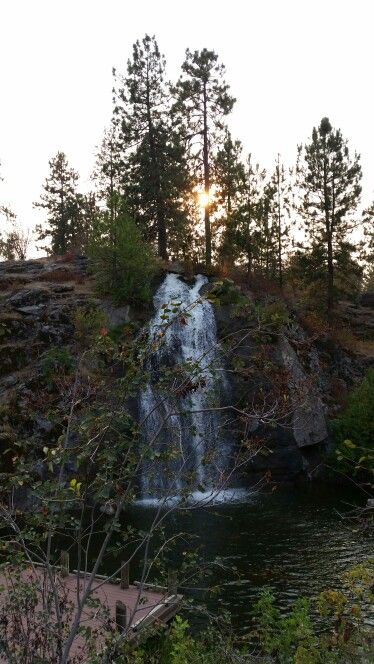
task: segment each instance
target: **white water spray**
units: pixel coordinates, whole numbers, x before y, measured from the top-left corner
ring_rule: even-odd
[[[149,325],[150,338],[158,339],[161,329],[164,333],[162,343],[158,345],[150,362],[153,376],[157,376],[164,367],[179,368],[195,387],[182,394],[178,393],[177,384],[166,391],[159,388],[155,381],[145,387],[140,396],[139,408],[144,440],[150,447],[148,460],[143,464],[141,483],[143,498],[176,495],[184,491],[207,490],[220,481],[227,463],[228,453],[220,427],[221,419],[214,407],[219,405],[220,392],[225,385],[224,373],[217,344],[217,332],[213,308],[209,301],[200,295],[201,288],[209,279],[198,274],[193,285],[189,285],[175,274],[170,273],[165,278],[154,296],[155,314]],[[171,316],[170,323],[163,328],[165,314]],[[164,465],[153,460],[162,459],[162,455],[169,457]]]

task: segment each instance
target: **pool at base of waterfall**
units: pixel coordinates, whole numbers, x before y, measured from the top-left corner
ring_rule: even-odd
[[[195,590],[193,581],[182,584],[181,591],[199,602],[205,603],[211,612],[218,614],[225,610],[230,611],[234,628],[243,633],[251,628],[251,607],[264,587],[273,589],[281,610],[287,610],[296,598],[302,596],[313,597],[325,588],[340,588],[344,572],[373,555],[373,541],[356,530],[355,524],[342,517],[355,505],[365,504],[365,499],[362,494],[348,491],[335,485],[312,484],[308,485],[280,487],[272,493],[260,492],[254,494],[239,491],[230,495],[221,495],[222,500],[201,508],[198,502],[183,509],[172,509],[165,525],[165,538],[180,532],[185,533],[168,555],[171,568],[177,569],[181,566],[185,551],[199,551],[200,567],[206,564],[210,572],[206,579],[197,579]],[[138,503],[131,509],[131,522],[137,527],[146,527],[159,507],[158,503],[143,505]],[[374,614],[368,606],[366,620],[374,625]],[[203,587],[217,587],[220,591],[211,595]],[[189,617],[194,622],[200,623],[195,613]]]

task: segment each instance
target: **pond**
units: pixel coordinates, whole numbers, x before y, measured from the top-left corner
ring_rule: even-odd
[[[343,517],[352,507],[364,503],[362,496],[334,486],[312,484],[299,487],[282,487],[270,494],[253,495],[238,503],[224,503],[183,513],[174,512],[168,519],[166,530],[167,535],[181,531],[195,536],[190,542],[184,537],[171,556],[170,564],[177,568],[183,550],[200,547],[200,565],[219,557],[225,562],[224,568],[212,565],[209,585],[220,586],[220,593],[212,598],[201,589],[183,588],[182,592],[199,600],[204,600],[209,608],[216,613],[223,609],[229,610],[235,627],[243,632],[251,625],[251,606],[262,588],[266,586],[273,589],[281,608],[285,609],[300,595],[313,596],[324,588],[341,586],[341,575],[348,569],[373,554],[373,541],[356,531],[353,523]],[[144,527],[153,514],[152,508],[138,507],[133,510],[131,520],[139,527]]]

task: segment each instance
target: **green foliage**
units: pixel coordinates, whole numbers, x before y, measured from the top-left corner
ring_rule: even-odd
[[[255,307],[255,312],[261,326],[263,328],[273,333],[279,333],[283,327],[289,323],[289,311],[284,301],[279,300],[278,300],[264,304],[257,304]]]
[[[349,257],[354,253],[355,247],[349,243],[349,237],[356,224],[354,217],[360,198],[362,173],[358,154],[350,155],[347,142],[343,137],[341,131],[333,129],[328,118],[324,117],[318,128],[314,127],[309,144],[299,148],[299,159],[297,169],[298,181],[302,194],[302,202],[299,210],[304,219],[306,235],[309,240],[309,248],[318,248],[324,259],[319,268],[324,272],[327,296],[327,308],[330,315],[335,299],[335,277],[336,259],[341,250]]]
[[[129,650],[115,659],[113,664],[216,664],[220,663],[235,664],[241,661],[242,656],[239,649],[234,643],[225,626],[221,628],[212,625],[196,636],[191,635],[188,621],[177,615],[166,634],[159,634],[156,638],[148,640],[142,647]]]
[[[264,653],[270,655],[276,655],[279,662],[291,662],[296,661],[294,657],[301,647],[308,655],[313,655],[315,648],[315,639],[312,628],[310,613],[310,603],[304,598],[297,599],[288,616],[282,616],[275,604],[275,598],[270,590],[265,590],[255,605],[254,614],[258,627],[254,634],[259,641]],[[310,659],[316,662],[320,660]]]
[[[251,636],[261,645],[262,653],[271,656],[273,661],[283,664],[333,664],[366,662],[371,647],[370,630],[362,618],[360,602],[364,604],[373,600],[372,587],[374,576],[373,563],[369,560],[366,564],[362,564],[348,571],[344,576],[344,590],[328,589],[321,592],[313,602],[302,597],[296,600],[288,615],[283,615],[276,605],[274,594],[269,590],[264,590],[255,605],[254,612],[256,628]],[[323,622],[323,631],[316,622],[316,610]]]
[[[309,249],[297,250],[289,259],[286,273],[288,282],[292,285],[294,291],[299,301],[308,308],[324,313],[326,309],[327,287],[325,266],[327,261],[326,248],[322,245],[315,245]],[[362,279],[362,267],[359,263],[351,254],[353,246],[343,245],[335,248],[334,259],[334,287],[333,292],[335,298],[354,300],[357,296],[360,290]]]
[[[90,345],[97,334],[99,334],[100,330],[105,331],[106,318],[105,314],[101,309],[95,308],[86,309],[82,308],[77,308],[74,313],[73,319],[75,330],[75,336],[83,346]]]
[[[110,295],[117,305],[127,303],[136,305],[150,302],[152,293],[151,284],[158,271],[158,263],[150,247],[144,240],[134,221],[127,214],[123,213],[112,223],[107,214],[102,215],[98,222],[95,234],[90,249],[93,271],[96,281],[97,290],[102,295]]]
[[[57,376],[66,375],[71,374],[75,366],[75,360],[68,348],[60,347],[51,347],[43,356],[41,364],[41,368],[43,376],[49,386],[53,385]]]
[[[177,616],[173,624],[168,637],[165,650],[165,654],[162,660],[166,663],[175,664],[189,664],[193,655],[193,651],[196,650],[195,642],[189,634],[188,632],[189,626],[188,622],[179,616]]]
[[[134,43],[131,58],[128,62],[126,76],[115,74],[115,90],[114,124],[117,129],[117,145],[120,149],[120,163],[126,167],[121,171],[120,184],[144,237],[152,243],[156,242],[158,255],[165,260],[171,250],[174,255],[191,251],[190,207],[186,199],[193,189],[193,181],[186,162],[186,143],[180,139],[176,123],[172,121],[170,105],[170,91],[166,82],[165,59],[161,53],[155,38],[147,35]],[[114,168],[119,160],[114,159]]]
[[[238,305],[243,304],[248,300],[240,292],[240,291],[232,280],[227,278],[215,281],[207,296],[207,297],[212,304],[223,305]]]
[[[354,389],[349,398],[347,406],[343,414],[332,423],[337,445],[336,456],[338,467],[351,473],[366,472],[373,473],[374,448],[374,370],[370,369],[363,381]]]

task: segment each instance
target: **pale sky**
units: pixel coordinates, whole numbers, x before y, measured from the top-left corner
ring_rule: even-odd
[[[177,79],[186,48],[215,50],[227,69],[227,80],[237,101],[229,122],[232,132],[264,167],[271,168],[279,151],[289,166],[295,162],[297,144],[305,141],[323,116],[328,116],[334,127],[340,127],[354,149],[362,155],[364,205],[374,199],[374,142],[373,43],[374,0],[101,0],[0,0],[0,65],[1,69],[0,142],[1,175],[6,179],[0,186],[0,203],[10,205],[25,226],[33,227],[40,219],[40,212],[33,210],[32,202],[39,198],[48,169],[48,161],[59,149],[65,152],[71,165],[80,172],[82,189],[87,190],[95,152],[111,116],[112,66],[123,72],[134,41],[146,34],[155,34],[161,50],[166,55],[169,79]]]

